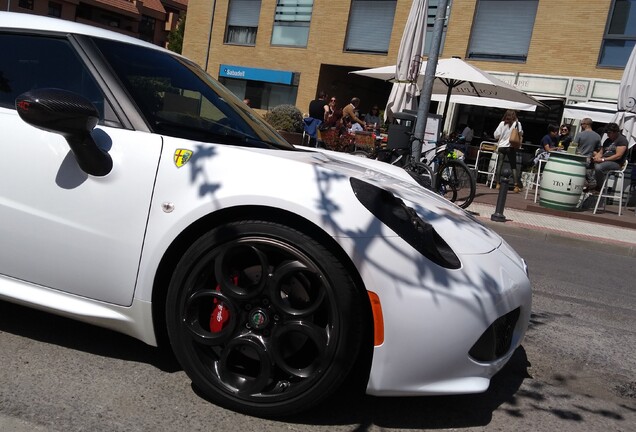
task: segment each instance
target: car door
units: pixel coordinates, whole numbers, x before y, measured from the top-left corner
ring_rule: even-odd
[[[123,126],[121,115],[114,112],[112,103],[105,94],[103,81],[97,80],[71,40],[63,36],[0,33],[0,187],[0,288],[20,289],[15,280],[121,305],[131,304],[161,147],[161,137],[145,132],[135,131]],[[48,87],[59,88],[79,93],[91,101],[100,111],[100,122],[91,135],[98,145],[109,153],[113,161],[112,171],[104,177],[91,176],[81,170],[65,139],[61,135],[37,129],[24,122],[18,115],[14,106],[15,97],[24,91]]]

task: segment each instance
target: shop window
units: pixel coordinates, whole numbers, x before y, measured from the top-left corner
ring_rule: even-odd
[[[48,4],[48,15],[53,17],[57,17],[59,18],[61,17],[62,9],[62,4],[55,2],[49,1]]]
[[[345,51],[368,53],[387,53],[391,36],[395,14],[396,0],[352,0],[345,44]]]
[[[625,68],[631,52],[636,44],[636,0],[614,0],[611,6],[599,58],[599,65],[604,66]]]
[[[296,103],[298,88],[296,85],[288,85],[261,81],[237,79],[224,77],[219,77],[219,81],[234,94],[240,99],[249,99],[252,108],[267,110],[282,104],[288,104],[295,105]]]
[[[34,1],[32,0],[19,0],[19,4],[18,2],[19,7],[24,9],[33,10]]]
[[[276,45],[306,47],[308,40],[309,30],[313,6],[313,0],[278,0],[276,5],[274,23],[271,44]]]
[[[472,28],[469,49],[467,57],[471,59],[499,60],[519,62],[526,62],[538,5],[538,0],[478,0],[475,16]]]
[[[254,46],[255,45],[261,6],[261,0],[230,0],[228,10],[228,15],[225,39],[225,43],[231,44],[246,45]]]

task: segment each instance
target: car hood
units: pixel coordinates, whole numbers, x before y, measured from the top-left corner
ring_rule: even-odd
[[[474,216],[440,196],[418,185],[404,169],[385,163],[348,154],[319,149],[301,148],[308,151],[294,152],[291,157],[314,164],[319,164],[322,168],[331,170],[340,174],[360,179],[389,191],[401,199],[409,206],[416,210],[418,214],[423,220],[432,225],[436,231],[451,247],[457,254],[482,254],[491,252],[502,244],[502,238],[491,230],[480,223]]]

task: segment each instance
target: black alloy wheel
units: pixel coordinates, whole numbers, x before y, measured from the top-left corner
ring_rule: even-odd
[[[354,364],[361,345],[363,330],[362,296],[336,257],[315,240],[295,230],[279,224],[261,221],[246,221],[229,224],[211,231],[194,243],[178,263],[169,287],[166,310],[169,337],[176,356],[195,386],[215,403],[246,414],[265,417],[275,417],[297,413],[316,404],[337,390]]]

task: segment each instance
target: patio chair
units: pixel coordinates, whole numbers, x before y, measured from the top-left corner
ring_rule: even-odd
[[[539,160],[537,165],[536,172],[531,173],[533,174],[530,180],[526,186],[525,199],[527,199],[529,191],[534,188],[534,203],[536,203],[538,198],[538,192],[540,185],[541,178],[541,174],[543,169],[543,165],[548,161],[546,160]]]
[[[593,213],[595,215],[602,200],[603,200],[603,209],[605,209],[605,205],[607,198],[618,199],[619,204],[618,213],[620,217],[622,208],[624,189],[624,183],[625,171],[628,165],[628,161],[626,160],[620,169],[609,171],[605,176]],[[612,183],[615,187],[610,187],[610,178],[615,178]]]
[[[491,189],[494,182],[497,163],[499,155],[497,151],[497,143],[484,141],[480,143],[475,162],[474,169],[477,177],[481,174],[486,174],[486,186],[490,180],[489,186]],[[481,161],[479,157],[483,157]]]

